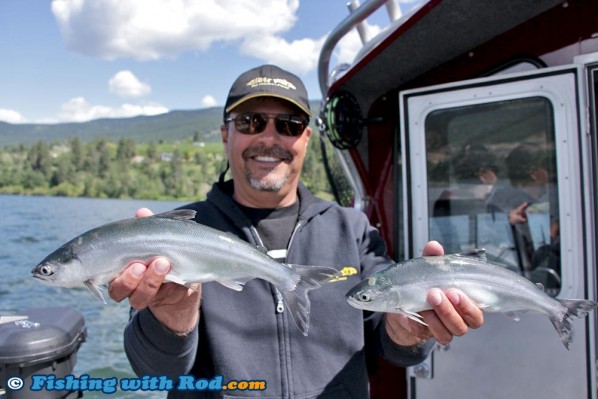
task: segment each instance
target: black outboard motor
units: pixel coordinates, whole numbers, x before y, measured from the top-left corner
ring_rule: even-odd
[[[59,378],[71,374],[76,363],[76,354],[80,346],[86,340],[86,332],[85,321],[81,314],[70,308],[60,308],[37,308],[27,309],[14,315],[0,317],[0,399],[53,399],[57,398],[66,399],[78,398],[82,396],[82,391],[63,391],[42,389],[33,392],[31,375],[53,375]]]

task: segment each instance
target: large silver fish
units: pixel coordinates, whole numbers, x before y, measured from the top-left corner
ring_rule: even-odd
[[[170,260],[172,267],[165,280],[189,287],[193,284],[214,281],[239,292],[248,280],[259,278],[272,283],[281,293],[296,323],[304,335],[308,333],[310,306],[308,292],[337,275],[337,270],[327,267],[291,265],[278,263],[266,254],[237,237],[194,222],[195,211],[182,209],[143,218],[133,218],[110,223],[91,230],[73,239],[49,255],[31,271],[33,277],[46,284],[68,288],[86,286],[96,297],[105,302],[99,287],[117,277],[127,266],[136,261],[148,262],[158,256],[164,256]]]
[[[517,312],[534,311],[544,314],[550,319],[567,350],[573,338],[571,319],[577,317],[583,317],[598,305],[598,303],[589,300],[555,299],[546,294],[542,287],[499,265],[488,262],[483,249],[474,249],[466,253],[415,258],[391,266],[373,274],[352,288],[346,295],[349,304],[359,309],[403,314],[411,319],[424,324],[418,312],[432,308],[426,298],[430,289],[437,288],[444,290],[456,288],[462,291],[482,309],[488,312],[502,312],[517,320],[519,319]]]

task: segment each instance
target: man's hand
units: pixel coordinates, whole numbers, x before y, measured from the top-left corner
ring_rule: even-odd
[[[409,319],[404,315],[392,313],[385,314],[385,325],[388,333],[392,340],[399,345],[406,346],[414,345],[431,338],[435,338],[440,343],[444,345],[449,344],[454,336],[461,336],[467,333],[470,328],[479,328],[483,323],[483,312],[461,291],[454,289],[448,290],[446,293],[439,289],[431,289],[426,298],[433,309],[420,312],[426,326]],[[431,241],[424,247],[423,256],[436,256],[445,254],[442,247],[437,241]]]
[[[171,330],[177,333],[184,334],[192,330],[198,322],[201,291],[200,283],[192,289],[173,283],[162,284],[171,267],[167,258],[157,257],[148,264],[137,262],[130,265],[118,277],[111,281],[109,288],[109,296],[118,303],[128,297],[132,308],[139,310],[149,307],[155,317]],[[154,215],[148,208],[141,208],[136,213],[136,217],[145,217]]]
[[[523,223],[527,222],[527,215],[526,210],[529,205],[528,201],[523,203],[509,211],[508,215],[509,221],[512,225],[514,225],[518,223]]]

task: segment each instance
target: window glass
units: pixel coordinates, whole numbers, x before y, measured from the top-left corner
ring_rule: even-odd
[[[557,295],[561,285],[556,156],[552,104],[544,97],[535,97],[439,110],[428,114],[425,124],[428,185],[430,238],[443,243],[446,253],[459,252],[476,247],[485,249],[489,260],[499,263],[544,286],[551,295]]]

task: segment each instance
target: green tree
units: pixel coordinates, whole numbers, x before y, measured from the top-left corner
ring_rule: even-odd
[[[83,169],[89,174],[94,175],[98,175],[99,169],[99,156],[94,145],[88,145],[87,149],[87,153],[85,158],[84,165]]]
[[[71,151],[71,161],[76,171],[79,171],[83,169],[84,161],[85,161],[84,150],[83,145],[81,141],[78,137],[74,137],[76,138],[71,139],[70,143]]]
[[[67,156],[63,156],[58,159],[57,166],[53,172],[52,177],[50,180],[50,186],[57,186],[64,183],[70,182],[74,182],[74,178],[73,178],[75,170],[73,164]]]
[[[49,147],[47,143],[41,140],[39,140],[30,148],[28,153],[27,158],[32,170],[35,171],[41,172],[44,176],[49,177],[51,173],[52,165],[50,155]]]
[[[136,148],[134,140],[130,138],[122,137],[118,142],[116,154],[116,160],[123,162],[129,162],[136,154]]]
[[[150,161],[156,161],[158,158],[158,151],[156,143],[153,140],[149,142],[147,149],[147,159]]]
[[[97,141],[96,147],[96,151],[98,152],[99,162],[99,177],[105,178],[109,176],[110,169],[111,163],[112,158],[109,149],[109,142],[107,138],[102,138]]]

